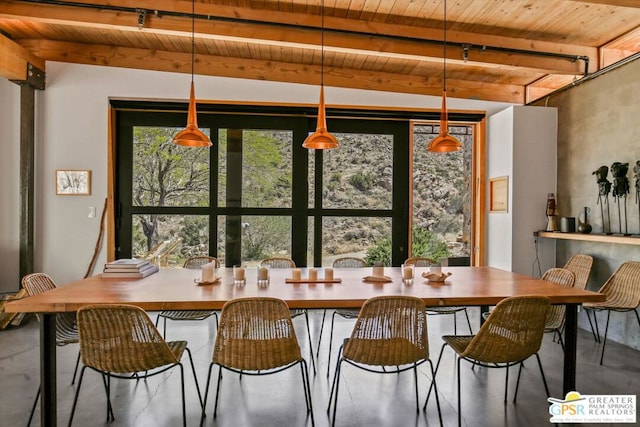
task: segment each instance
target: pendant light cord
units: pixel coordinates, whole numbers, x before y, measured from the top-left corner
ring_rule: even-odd
[[[192,83],[194,82],[194,78],[195,56],[195,0],[193,0],[192,3],[192,38],[191,42],[192,46],[191,45],[192,50],[191,67],[191,79]]]
[[[447,4],[446,0],[444,0],[444,8],[443,31],[443,91],[446,92],[446,51],[447,45],[446,34],[447,12]]]
[[[324,6],[324,0],[322,0],[321,7],[321,86],[324,86]]]

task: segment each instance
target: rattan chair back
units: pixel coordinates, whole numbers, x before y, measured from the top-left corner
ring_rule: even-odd
[[[593,263],[593,257],[589,255],[581,254],[576,254],[571,257],[564,266],[563,268],[567,269],[574,273],[575,277],[575,282],[574,287],[581,289],[585,289],[588,283],[589,278]]]
[[[429,352],[425,303],[417,297],[403,296],[382,296],[369,299],[363,305],[351,335],[343,347],[343,358],[362,364],[380,366],[396,366],[412,363],[429,358]]]
[[[430,258],[426,257],[412,257],[405,260],[404,265],[409,264],[414,265],[417,267],[428,267],[435,264],[439,264],[437,262]]]
[[[522,361],[539,351],[544,333],[546,320],[550,307],[550,299],[540,296],[522,296],[503,299],[497,304],[478,332],[460,355],[462,357],[486,363],[505,363]]]
[[[302,357],[288,306],[284,301],[274,298],[239,298],[227,302],[222,310],[212,358],[212,362],[231,369],[253,371],[273,369],[301,361]]]
[[[364,259],[356,257],[341,257],[334,260],[332,264],[333,268],[362,268],[366,267],[366,262]]]
[[[138,307],[127,305],[91,305],[80,308],[78,312],[78,323],[80,335],[80,348],[83,364],[104,372],[117,373],[124,373],[146,371],[166,365],[179,363],[182,352],[173,353],[145,311]]]
[[[573,287],[575,284],[575,277],[574,273],[567,269],[561,268],[551,268],[545,272],[542,278],[544,280],[552,282],[565,287]],[[558,330],[564,323],[566,305],[555,305],[550,308],[546,323],[546,328],[552,330]]]
[[[609,278],[601,288],[599,292],[606,295],[606,301],[603,303],[595,303],[594,306],[616,310],[624,310],[622,311],[637,309],[640,305],[640,262],[636,261],[627,261],[620,265],[616,271]]]
[[[262,261],[260,265],[263,266],[267,266],[271,268],[295,268],[296,266],[295,262],[291,258],[276,257],[268,258]]]
[[[76,313],[67,312],[56,314],[56,342],[58,346],[61,346],[78,342],[78,333],[76,317]],[[23,277],[21,282],[23,287],[27,292],[29,296],[35,295],[58,288],[51,277],[44,273],[32,273]]]
[[[200,269],[204,265],[209,263],[214,262],[216,268],[220,268],[219,260],[215,257],[209,256],[194,256],[187,259],[183,264],[183,268],[192,269]]]

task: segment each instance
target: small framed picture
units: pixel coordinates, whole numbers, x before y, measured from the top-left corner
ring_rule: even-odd
[[[56,170],[56,195],[91,195],[91,170]]]
[[[508,176],[503,176],[489,179],[489,212],[501,212],[505,213],[508,212]]]

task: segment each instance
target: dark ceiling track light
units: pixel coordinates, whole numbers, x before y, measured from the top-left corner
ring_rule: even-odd
[[[320,94],[318,108],[317,126],[316,131],[307,137],[303,143],[303,147],[309,149],[318,149],[322,150],[339,148],[339,143],[337,140],[332,134],[328,132],[326,122],[326,108],[324,98],[324,0],[322,0],[321,11],[322,18],[321,23],[321,81]]]
[[[174,136],[173,143],[180,146],[191,147],[210,147],[212,144],[210,138],[200,130],[198,129],[197,120],[196,104],[194,86],[195,43],[195,0],[192,0],[192,39],[191,76],[190,97],[189,102],[186,128]]]
[[[446,0],[444,0],[444,7],[443,32],[443,89],[441,113],[440,130],[439,135],[428,144],[427,151],[440,153],[447,152],[454,152],[462,149],[462,145],[459,140],[450,135],[448,131],[448,116],[446,104],[446,49],[447,45],[446,38],[446,19],[447,9]]]

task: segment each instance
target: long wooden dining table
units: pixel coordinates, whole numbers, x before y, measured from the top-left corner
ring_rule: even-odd
[[[271,269],[269,285],[257,285],[257,268],[246,268],[246,281],[243,285],[234,283],[232,268],[217,269],[220,280],[212,284],[197,284],[201,271],[181,268],[166,268],[144,279],[124,279],[104,278],[98,275],[67,284],[41,294],[10,302],[6,306],[6,312],[40,313],[41,420],[43,425],[55,426],[57,418],[56,393],[56,358],[55,313],[73,312],[88,304],[133,304],[148,311],[221,309],[227,301],[242,297],[273,297],[282,299],[292,308],[320,309],[335,308],[360,308],[368,298],[383,295],[410,295],[422,298],[427,306],[489,306],[509,297],[525,295],[545,295],[554,304],[566,304],[565,343],[563,377],[563,394],[575,390],[576,369],[577,308],[581,303],[603,301],[605,295],[581,289],[563,287],[553,283],[492,267],[448,267],[444,271],[452,274],[443,282],[431,282],[421,276],[429,269],[416,267],[415,278],[411,283],[403,282],[401,269],[397,267],[385,267],[384,274],[390,282],[362,280],[373,273],[371,268],[355,268],[333,269],[334,282],[325,282],[323,268],[317,268],[319,280],[305,281],[309,274],[309,268],[301,268],[302,281],[292,281],[293,269]]]

